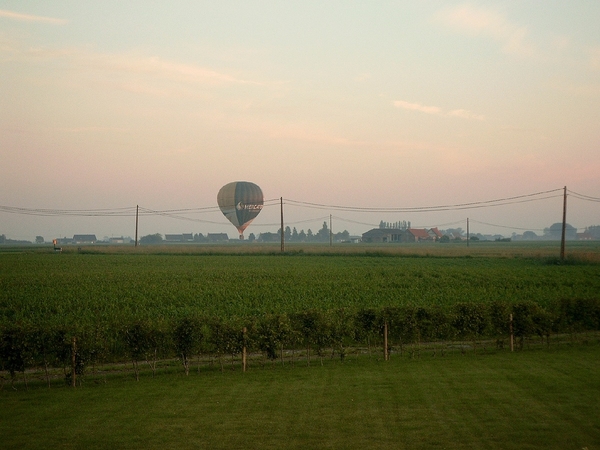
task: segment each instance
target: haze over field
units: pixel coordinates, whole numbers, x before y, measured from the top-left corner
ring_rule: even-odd
[[[147,1],[57,2],[0,0],[0,206],[27,208],[19,214],[0,209],[0,233],[14,239],[47,238],[91,232],[101,236],[134,235],[134,218],[60,214],[38,215],[40,209],[83,210],[142,206],[155,211],[197,209],[193,214],[181,214],[192,221],[157,215],[144,216],[139,233],[226,232],[233,238],[238,234],[216,207],[216,192],[229,181],[246,180],[259,184],[266,198],[361,208],[400,208],[471,203],[551,191],[536,201],[467,210],[451,208],[429,212],[358,212],[286,204],[286,225],[316,231],[334,214],[333,230],[359,234],[384,221],[411,221],[414,226],[463,226],[469,216],[472,232],[507,234],[542,229],[562,220],[562,187],[599,200],[600,191],[600,1],[485,1],[285,2],[281,1],[163,2]],[[600,224],[600,204],[570,195],[567,222],[578,228]],[[265,208],[246,232],[277,231],[280,208],[274,201]]]

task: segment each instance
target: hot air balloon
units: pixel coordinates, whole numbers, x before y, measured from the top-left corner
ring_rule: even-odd
[[[240,235],[240,239],[244,239],[243,233],[246,228],[261,211],[264,203],[263,194],[259,186],[253,183],[244,181],[239,181],[226,184],[220,189],[217,195],[217,202],[222,212],[227,218],[237,229]]]

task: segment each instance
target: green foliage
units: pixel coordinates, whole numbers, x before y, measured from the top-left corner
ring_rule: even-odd
[[[385,321],[389,327],[389,345],[406,345],[449,340],[505,339],[509,333],[509,314],[513,314],[513,329],[520,342],[533,335],[548,338],[551,332],[572,333],[600,329],[600,279],[597,265],[551,266],[537,260],[414,258],[348,256],[213,256],[64,254],[0,254],[0,306],[1,368],[13,377],[27,367],[63,367],[69,374],[71,337],[77,337],[79,372],[110,362],[131,362],[138,377],[138,362],[145,360],[155,371],[157,359],[179,357],[187,374],[193,357],[206,353],[220,358],[240,353],[244,344],[275,362],[285,349],[306,349],[309,364],[312,351],[323,358],[327,349],[345,358],[347,346],[381,346]],[[248,327],[245,342],[242,329]]]
[[[198,350],[202,339],[201,327],[198,319],[194,317],[185,316],[178,319],[173,326],[172,337],[176,353],[179,357],[183,365],[186,375],[189,375],[190,360]],[[145,347],[143,351],[147,350]]]

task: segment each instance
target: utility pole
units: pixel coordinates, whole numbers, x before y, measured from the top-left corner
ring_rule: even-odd
[[[284,241],[284,225],[283,206],[283,199],[284,198],[280,197],[280,201],[281,219],[281,252],[283,253],[285,248]]]
[[[332,216],[330,213],[330,224],[329,229],[330,233],[330,247],[332,246],[333,242],[332,222]]]
[[[469,247],[470,234],[469,231],[469,218],[467,218],[467,247]]]
[[[560,259],[562,262],[565,258],[565,251],[566,229],[566,220],[567,198],[567,188],[565,185],[564,189],[563,210],[562,232],[561,235],[561,240]]]
[[[139,209],[139,205],[136,205],[136,216],[135,235],[135,247],[139,246],[138,245],[138,223]]]

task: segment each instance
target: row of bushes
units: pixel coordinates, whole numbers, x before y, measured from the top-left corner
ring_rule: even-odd
[[[67,379],[74,374],[82,375],[86,368],[103,363],[131,361],[138,376],[138,361],[146,361],[155,371],[157,360],[178,357],[187,375],[192,360],[200,355],[210,355],[223,363],[223,357],[239,355],[244,348],[249,352],[260,353],[272,360],[282,357],[284,350],[304,350],[310,365],[311,353],[322,357],[326,351],[336,352],[343,359],[349,346],[382,346],[384,328],[387,329],[388,345],[398,347],[419,342],[464,341],[495,338],[499,344],[506,340],[511,332],[521,346],[525,338],[534,335],[548,339],[552,333],[576,333],[589,330],[600,330],[600,299],[577,299],[560,301],[545,307],[532,302],[510,303],[506,302],[484,303],[458,303],[449,308],[433,306],[411,306],[353,310],[339,309],[324,311],[313,310],[290,314],[275,314],[226,321],[193,313],[184,314],[176,319],[165,321],[136,320],[126,324],[98,324],[92,328],[38,326],[15,324],[0,329],[0,368],[10,374],[11,380],[20,372],[33,367],[44,367],[48,376],[49,369],[63,367]]]

